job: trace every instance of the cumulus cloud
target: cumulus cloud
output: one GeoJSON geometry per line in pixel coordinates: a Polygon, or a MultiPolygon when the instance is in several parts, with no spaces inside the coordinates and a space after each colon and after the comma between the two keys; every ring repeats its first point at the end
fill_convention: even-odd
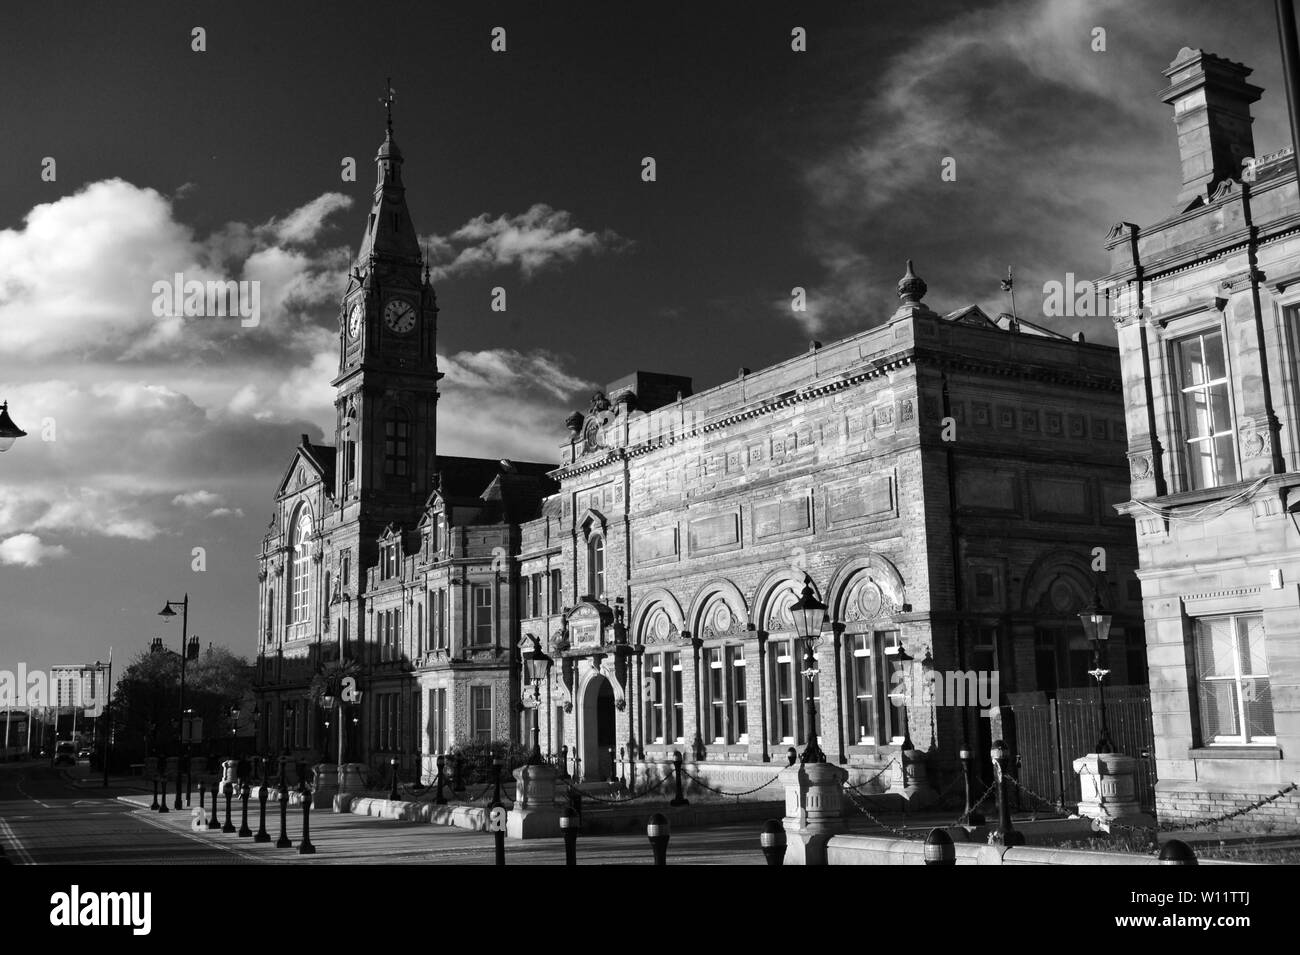
{"type": "Polygon", "coordinates": [[[518,267],[526,279],[546,268],[570,263],[584,255],[621,251],[630,247],[631,243],[611,230],[592,232],[573,225],[571,213],[538,202],[522,214],[492,218],[486,213],[473,218],[448,236],[430,235],[423,240],[433,261],[432,277],[438,280],[462,274],[474,274],[496,268],[518,267]]]}
{"type": "Polygon", "coordinates": [[[176,495],[172,500],[172,504],[187,508],[197,508],[208,507],[221,503],[223,497],[213,492],[202,489],[176,495]]]}
{"type": "Polygon", "coordinates": [[[4,564],[31,567],[39,566],[44,560],[65,556],[67,548],[57,545],[45,545],[39,536],[28,533],[22,533],[0,540],[0,564],[4,564]]]}

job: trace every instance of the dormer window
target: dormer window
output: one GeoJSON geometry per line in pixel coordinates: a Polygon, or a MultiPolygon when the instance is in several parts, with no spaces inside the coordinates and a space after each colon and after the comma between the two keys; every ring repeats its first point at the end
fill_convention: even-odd
{"type": "Polygon", "coordinates": [[[397,541],[382,545],[380,555],[380,579],[392,579],[397,577],[399,573],[399,558],[397,541]]]}

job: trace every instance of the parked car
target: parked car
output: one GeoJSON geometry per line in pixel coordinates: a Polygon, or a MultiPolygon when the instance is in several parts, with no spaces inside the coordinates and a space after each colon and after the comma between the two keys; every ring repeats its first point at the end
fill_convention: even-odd
{"type": "Polygon", "coordinates": [[[56,749],[54,760],[54,765],[75,765],[76,761],[76,753],[75,746],[70,742],[59,743],[56,749]]]}
{"type": "Polygon", "coordinates": [[[79,759],[90,759],[92,756],[92,751],[89,749],[83,749],[78,752],[77,757],[79,759]]]}

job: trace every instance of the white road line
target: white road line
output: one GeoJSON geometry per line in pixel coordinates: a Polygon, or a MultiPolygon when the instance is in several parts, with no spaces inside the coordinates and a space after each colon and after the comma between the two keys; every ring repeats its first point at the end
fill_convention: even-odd
{"type": "Polygon", "coordinates": [[[161,830],[183,836],[202,845],[211,846],[236,855],[248,861],[257,862],[263,861],[259,856],[245,852],[210,838],[203,838],[186,829],[180,829],[153,818],[151,810],[142,809],[134,812],[130,815],[152,826],[161,830]]]}
{"type": "Polygon", "coordinates": [[[38,799],[27,794],[22,787],[22,783],[27,777],[20,775],[16,783],[17,791],[25,797],[36,803],[43,808],[48,809],[52,808],[52,807],[38,799]]]}
{"type": "Polygon", "coordinates": [[[14,849],[24,864],[33,865],[37,864],[26,848],[17,837],[10,826],[6,819],[0,818],[0,835],[4,836],[14,849]]]}

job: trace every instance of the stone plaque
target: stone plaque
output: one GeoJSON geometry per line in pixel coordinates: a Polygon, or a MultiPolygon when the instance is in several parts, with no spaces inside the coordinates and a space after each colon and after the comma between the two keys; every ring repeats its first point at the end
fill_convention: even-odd
{"type": "Polygon", "coordinates": [[[1015,475],[1011,472],[982,469],[970,469],[960,471],[957,476],[957,497],[959,505],[987,510],[1014,512],[1018,510],[1015,475]]]}
{"type": "Polygon", "coordinates": [[[1080,480],[1050,479],[1039,478],[1031,481],[1030,490],[1034,511],[1039,514],[1062,516],[1077,518],[1091,516],[1091,508],[1087,483],[1080,480]]]}
{"type": "Polygon", "coordinates": [[[692,554],[704,553],[732,548],[739,546],[739,521],[737,512],[732,512],[693,520],[688,524],[688,537],[689,547],[692,554]]]}
{"type": "Polygon", "coordinates": [[[573,611],[568,620],[568,626],[571,645],[574,649],[579,648],[599,645],[601,641],[601,629],[600,616],[598,610],[589,604],[584,604],[573,611]]]}
{"type": "Polygon", "coordinates": [[[893,510],[892,480],[889,474],[875,474],[861,480],[827,488],[827,519],[833,524],[887,514],[893,510]]]}
{"type": "Polygon", "coordinates": [[[678,553],[677,529],[674,525],[660,528],[634,532],[634,552],[636,563],[641,564],[676,557],[678,553]]]}
{"type": "Polygon", "coordinates": [[[806,531],[810,526],[810,516],[809,499],[805,496],[766,501],[755,505],[753,509],[753,535],[755,540],[761,541],[806,531]]]}

